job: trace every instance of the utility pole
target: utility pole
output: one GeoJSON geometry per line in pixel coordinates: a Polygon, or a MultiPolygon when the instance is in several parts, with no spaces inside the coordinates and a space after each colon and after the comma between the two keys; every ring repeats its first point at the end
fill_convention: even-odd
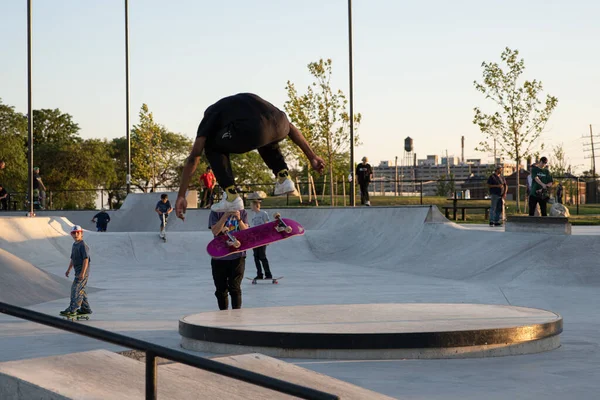
{"type": "Polygon", "coordinates": [[[592,126],[591,123],[589,126],[590,130],[590,140],[591,144],[592,160],[592,177],[595,178],[596,176],[595,161],[594,144],[593,137],[592,126]]]}
{"type": "MultiPolygon", "coordinates": [[[[596,175],[595,160],[595,153],[594,138],[599,138],[600,136],[596,134],[594,137],[592,125],[590,123],[589,127],[590,133],[589,138],[590,136],[590,143],[584,143],[584,151],[591,151],[591,156],[584,157],[587,158],[591,158],[591,168],[592,176],[595,180],[596,175]]],[[[585,139],[585,136],[581,138],[585,139]]]]}
{"type": "Polygon", "coordinates": [[[398,194],[398,166],[397,162],[398,160],[398,156],[395,156],[395,195],[397,198],[398,194]]]}

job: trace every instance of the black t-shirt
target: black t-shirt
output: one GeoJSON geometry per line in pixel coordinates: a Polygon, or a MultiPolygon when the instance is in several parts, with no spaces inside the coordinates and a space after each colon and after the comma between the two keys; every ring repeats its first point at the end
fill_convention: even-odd
{"type": "Polygon", "coordinates": [[[41,178],[39,173],[34,173],[33,180],[33,189],[39,189],[40,187],[39,179],[41,179],[41,178]]]}
{"type": "Polygon", "coordinates": [[[237,153],[248,151],[283,139],[289,132],[290,126],[286,114],[270,103],[253,93],[241,93],[224,98],[207,108],[197,131],[197,137],[207,137],[206,147],[237,153]],[[234,146],[230,147],[230,141],[235,142],[234,146]]]}
{"type": "Polygon", "coordinates": [[[1,198],[6,195],[7,195],[7,192],[5,188],[3,187],[4,188],[0,189],[0,198],[1,198]]]}
{"type": "Polygon", "coordinates": [[[94,220],[95,218],[97,220],[97,224],[102,225],[107,225],[110,221],[110,217],[108,213],[104,212],[100,212],[94,216],[94,220]]]}
{"type": "Polygon", "coordinates": [[[365,163],[367,164],[359,163],[356,168],[356,172],[357,180],[361,183],[365,183],[370,182],[370,178],[372,173],[372,168],[369,163],[365,163]]]}
{"type": "Polygon", "coordinates": [[[501,196],[504,194],[504,186],[506,184],[505,180],[503,176],[499,176],[494,173],[488,179],[487,183],[490,185],[503,185],[503,187],[499,188],[500,187],[491,187],[490,190],[490,194],[501,196]]]}

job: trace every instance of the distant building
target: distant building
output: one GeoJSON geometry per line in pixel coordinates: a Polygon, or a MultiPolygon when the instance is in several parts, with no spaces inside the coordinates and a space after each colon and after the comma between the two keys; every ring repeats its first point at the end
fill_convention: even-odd
{"type": "MultiPolygon", "coordinates": [[[[371,190],[377,193],[402,194],[406,195],[419,192],[422,180],[424,195],[435,195],[437,188],[437,181],[443,177],[447,178],[448,168],[455,181],[457,190],[462,190],[462,185],[467,181],[471,194],[475,189],[478,194],[480,189],[487,192],[486,182],[489,176],[493,171],[496,164],[482,164],[480,159],[470,159],[465,163],[459,163],[457,157],[441,157],[442,164],[437,164],[438,156],[429,156],[424,160],[418,160],[417,166],[406,166],[398,165],[397,170],[394,161],[383,161],[377,166],[373,166],[374,180],[371,190]],[[449,165],[445,165],[448,160],[449,165]],[[396,173],[398,178],[396,183],[396,173]]],[[[504,176],[512,174],[515,169],[514,165],[504,163],[504,176]]]]}

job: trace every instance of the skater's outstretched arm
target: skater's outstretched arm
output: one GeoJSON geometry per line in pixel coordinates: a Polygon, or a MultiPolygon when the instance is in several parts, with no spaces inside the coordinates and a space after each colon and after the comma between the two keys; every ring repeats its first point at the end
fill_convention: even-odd
{"type": "Polygon", "coordinates": [[[301,149],[305,155],[309,160],[313,169],[320,173],[323,173],[325,166],[324,160],[320,157],[314,153],[308,142],[304,137],[300,131],[294,125],[290,123],[290,129],[289,136],[293,143],[297,145],[301,149]]]}
{"type": "Polygon", "coordinates": [[[185,195],[191,180],[192,176],[196,169],[205,146],[206,141],[206,137],[197,137],[194,143],[192,150],[184,165],[182,174],[180,187],[176,201],[175,209],[177,217],[184,220],[187,207],[187,200],[185,199],[185,195]]]}

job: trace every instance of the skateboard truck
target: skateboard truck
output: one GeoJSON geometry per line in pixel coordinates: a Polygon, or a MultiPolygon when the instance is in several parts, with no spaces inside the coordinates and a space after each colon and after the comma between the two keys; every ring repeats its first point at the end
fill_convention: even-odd
{"type": "Polygon", "coordinates": [[[233,227],[229,227],[225,232],[229,239],[227,242],[228,245],[233,247],[237,249],[238,248],[241,246],[241,243],[229,232],[234,229],[233,227]]]}
{"type": "Polygon", "coordinates": [[[278,221],[278,223],[275,228],[277,232],[281,232],[285,231],[288,234],[292,232],[292,227],[287,225],[282,219],[280,213],[276,213],[273,215],[274,219],[278,221]]]}

